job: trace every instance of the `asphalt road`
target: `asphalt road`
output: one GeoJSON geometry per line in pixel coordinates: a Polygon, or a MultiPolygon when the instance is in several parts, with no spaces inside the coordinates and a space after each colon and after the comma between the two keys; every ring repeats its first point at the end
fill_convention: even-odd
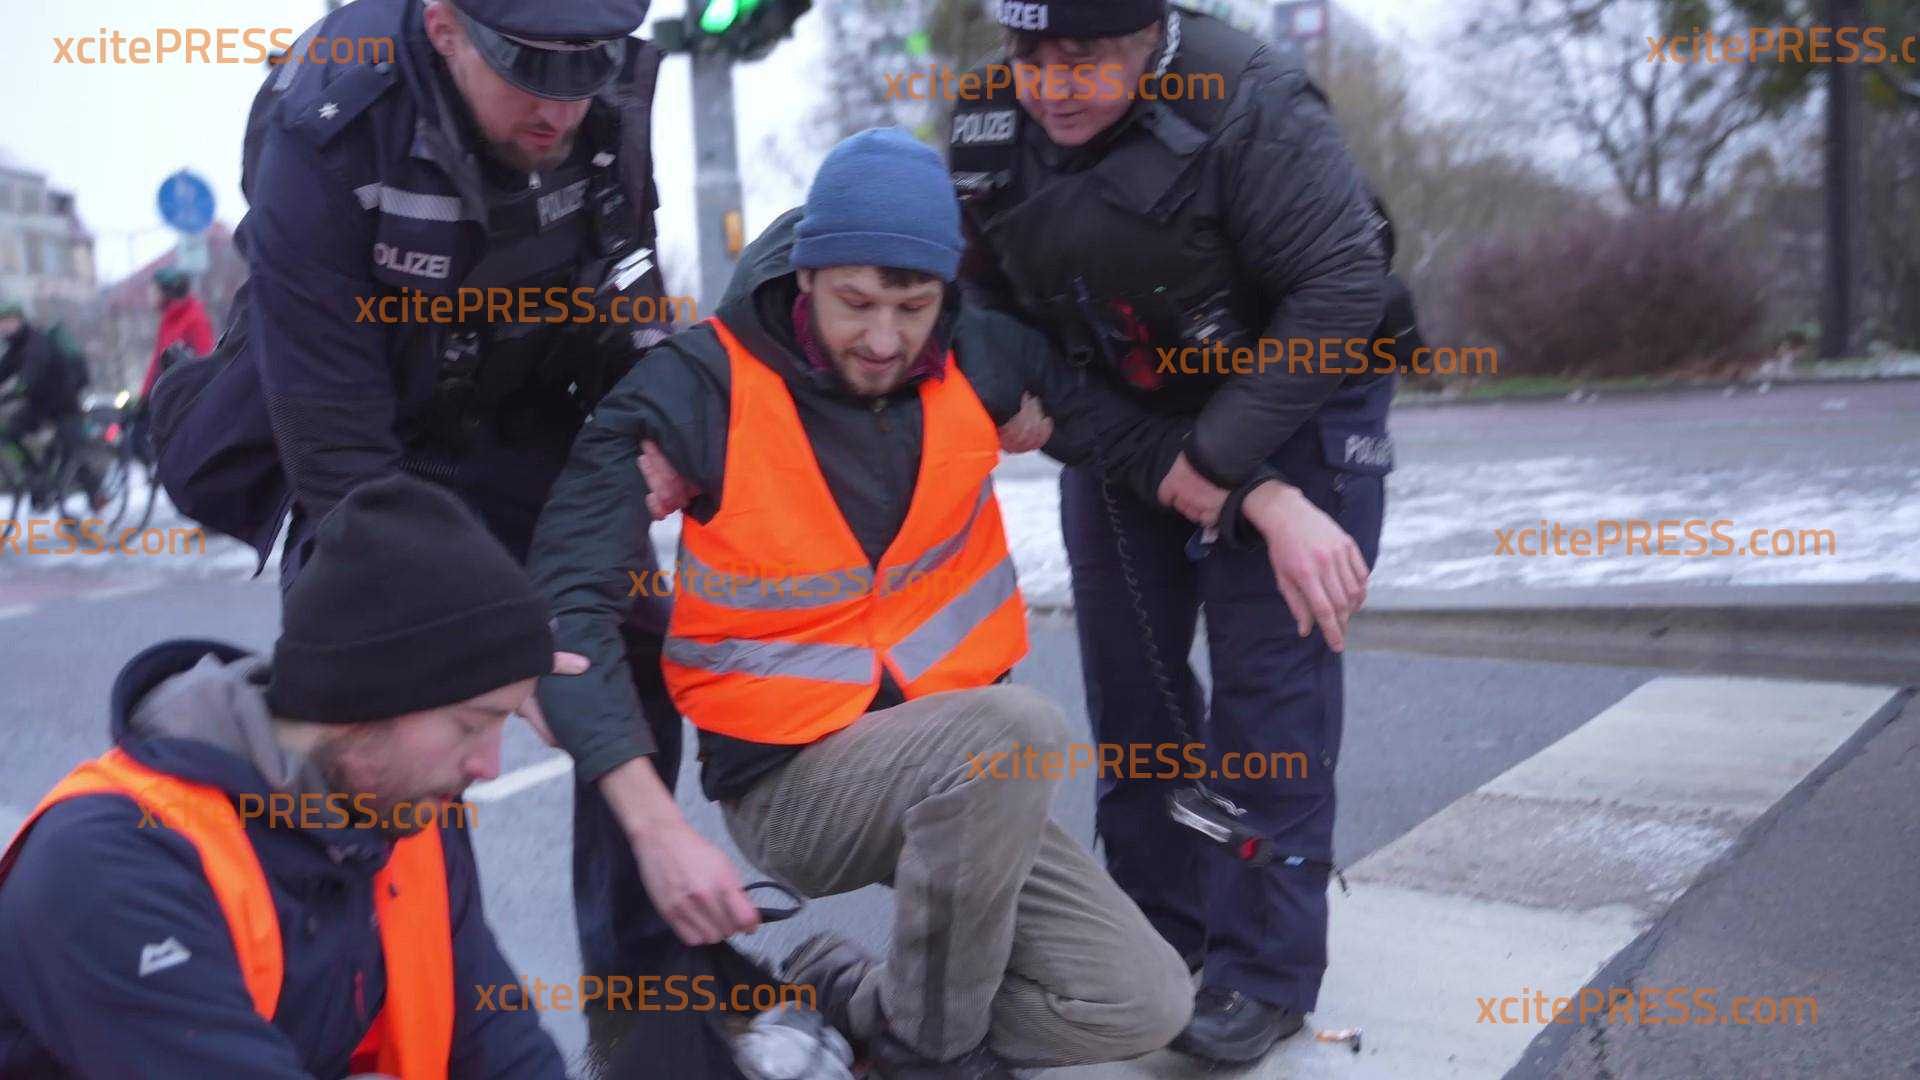
{"type": "MultiPolygon", "coordinates": [[[[1795,480],[1867,498],[1885,498],[1888,483],[1911,474],[1920,381],[1633,397],[1577,404],[1558,402],[1406,409],[1394,417],[1404,470],[1394,481],[1393,499],[1446,499],[1446,476],[1477,477],[1545,459],[1735,480],[1760,463],[1795,480]]],[[[0,749],[0,836],[72,764],[105,748],[108,693],[118,668],[142,647],[167,638],[213,637],[264,650],[276,633],[278,594],[270,579],[250,582],[232,571],[180,572],[179,561],[92,566],[0,556],[0,688],[12,719],[0,749]]],[[[1574,729],[1658,673],[1640,670],[1367,653],[1349,659],[1347,735],[1341,765],[1340,858],[1353,863],[1574,729]]],[[[557,774],[483,806],[476,828],[491,921],[521,973],[556,983],[577,975],[569,890],[570,781],[557,774]]],[[[801,917],[740,943],[774,957],[805,932],[828,926],[880,948],[887,923],[885,893],[874,889],[814,903],[801,917]]],[[[1016,676],[1054,696],[1085,729],[1071,623],[1043,616],[1036,619],[1033,654],[1016,676]]],[[[1075,836],[1091,839],[1091,780],[1083,776],[1061,789],[1055,812],[1075,836]]],[[[509,773],[548,759],[553,753],[517,729],[510,735],[504,767],[509,773]]],[[[683,805],[702,830],[726,843],[713,810],[700,801],[690,772],[682,781],[683,805]]],[[[582,1047],[585,1028],[573,1014],[548,1014],[547,1022],[570,1054],[582,1047]]],[[[1054,470],[1031,454],[1002,467],[1012,477],[1044,478],[1054,470]]],[[[1315,1019],[1339,1027],[1338,1015],[1315,1019]]]]}
{"type": "MultiPolygon", "coordinates": [[[[1596,667],[1427,658],[1380,653],[1350,659],[1347,736],[1339,773],[1342,812],[1337,839],[1341,860],[1357,861],[1448,804],[1561,737],[1657,673],[1596,667]]],[[[0,673],[14,718],[9,738],[0,742],[0,832],[9,831],[16,817],[74,763],[105,748],[109,690],[120,665],[144,646],[169,637],[213,637],[256,649],[268,648],[276,631],[278,592],[270,583],[205,582],[145,588],[78,575],[36,585],[32,611],[0,619],[7,646],[0,673]]],[[[475,816],[489,918],[522,976],[560,983],[578,975],[569,890],[570,781],[562,775],[480,807],[475,816]]],[[[829,927],[882,949],[890,901],[878,888],[812,903],[802,916],[739,942],[750,950],[775,958],[807,932],[829,927]]],[[[1085,723],[1072,625],[1059,617],[1036,618],[1033,653],[1016,675],[1060,701],[1083,732],[1085,723]]],[[[1063,785],[1054,812],[1074,835],[1092,842],[1091,778],[1063,785]]],[[[682,805],[704,833],[726,844],[714,809],[699,798],[691,767],[681,783],[682,805]]],[[[552,755],[519,728],[510,732],[503,766],[508,773],[552,755]]],[[[584,1045],[584,1026],[573,1013],[551,1013],[546,1019],[570,1054],[584,1045]]]]}

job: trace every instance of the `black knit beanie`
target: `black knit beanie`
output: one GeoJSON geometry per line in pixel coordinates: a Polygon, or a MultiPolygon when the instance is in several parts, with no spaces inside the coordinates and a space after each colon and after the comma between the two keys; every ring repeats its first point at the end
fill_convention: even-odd
{"type": "Polygon", "coordinates": [[[355,487],[320,523],[311,556],[284,597],[282,632],[275,646],[266,702],[274,715],[304,721],[345,724],[378,720],[457,703],[551,670],[554,646],[545,603],[519,565],[455,496],[432,484],[399,474],[355,487]]]}

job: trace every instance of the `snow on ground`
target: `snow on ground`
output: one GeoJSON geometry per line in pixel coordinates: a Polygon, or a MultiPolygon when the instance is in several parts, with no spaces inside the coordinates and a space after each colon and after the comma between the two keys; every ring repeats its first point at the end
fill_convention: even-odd
{"type": "MultiPolygon", "coordinates": [[[[1382,555],[1373,581],[1382,588],[1452,589],[1486,587],[1548,588],[1671,583],[1714,585],[1823,584],[1920,579],[1920,466],[1903,462],[1790,472],[1776,467],[1724,468],[1705,473],[1675,475],[1658,461],[1627,463],[1569,456],[1512,463],[1499,469],[1468,470],[1410,465],[1391,476],[1382,555]],[[1701,507],[1713,507],[1712,519],[1732,522],[1724,531],[1736,544],[1747,545],[1754,529],[1831,530],[1831,553],[1784,556],[1689,557],[1623,553],[1617,545],[1606,557],[1500,555],[1494,529],[1537,528],[1542,520],[1592,528],[1599,519],[1683,520],[1703,517],[1701,507]]],[[[1675,529],[1670,547],[1697,548],[1675,529]]]]}
{"type": "MultiPolygon", "coordinates": [[[[1674,476],[1657,462],[1627,463],[1568,456],[1509,463],[1496,470],[1407,464],[1389,478],[1387,523],[1374,579],[1375,588],[1442,589],[1592,587],[1628,584],[1758,585],[1920,580],[1920,466],[1902,463],[1792,472],[1776,467],[1721,469],[1709,474],[1674,476]],[[1604,519],[1698,518],[1701,506],[1713,506],[1739,544],[1753,528],[1831,529],[1834,553],[1786,557],[1661,557],[1615,551],[1604,557],[1499,555],[1494,531],[1559,520],[1570,528],[1604,519]]],[[[1059,607],[1070,602],[1067,563],[1059,531],[1057,479],[1029,466],[1004,472],[995,482],[1023,592],[1032,604],[1059,607]]],[[[0,554],[0,578],[43,568],[65,570],[113,569],[238,579],[252,575],[255,555],[238,541],[209,536],[204,550],[151,556],[45,556],[31,560],[0,554]]],[[[679,517],[655,525],[652,538],[664,566],[670,564],[679,539],[679,517]]],[[[161,495],[151,526],[165,531],[190,526],[161,495]]],[[[277,575],[277,556],[264,573],[277,575]]]]}

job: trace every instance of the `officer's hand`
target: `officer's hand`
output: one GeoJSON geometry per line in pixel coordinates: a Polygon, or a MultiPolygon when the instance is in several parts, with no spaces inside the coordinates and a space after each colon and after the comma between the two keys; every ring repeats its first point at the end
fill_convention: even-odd
{"type": "Polygon", "coordinates": [[[1258,485],[1245,499],[1242,514],[1257,527],[1266,540],[1277,583],[1296,622],[1300,637],[1308,637],[1316,621],[1333,651],[1344,651],[1344,632],[1351,614],[1364,604],[1369,574],[1358,546],[1340,526],[1311,503],[1299,490],[1276,480],[1258,485]]]}
{"type": "MultiPolygon", "coordinates": [[[[516,713],[522,717],[538,738],[548,746],[557,748],[558,744],[551,732],[535,693],[528,696],[527,700],[518,707],[516,713]]],[[[583,655],[566,652],[555,652],[553,674],[562,675],[577,675],[585,672],[590,666],[590,660],[583,655]]]]}
{"type": "Polygon", "coordinates": [[[637,462],[649,488],[647,503],[650,514],[657,521],[685,508],[702,490],[685,480],[673,466],[655,442],[644,439],[642,454],[637,462]]]}
{"type": "Polygon", "coordinates": [[[744,890],[741,878],[731,859],[682,821],[651,828],[634,842],[644,887],[656,908],[686,945],[704,945],[718,942],[733,934],[756,930],[760,916],[744,890]]]}
{"type": "Polygon", "coordinates": [[[1161,504],[1172,508],[1196,524],[1209,528],[1215,525],[1229,492],[1205,479],[1192,466],[1184,451],[1178,456],[1159,486],[1157,494],[1161,504]]]}
{"type": "Polygon", "coordinates": [[[1000,442],[1004,451],[1015,454],[1023,453],[1039,449],[1053,436],[1053,423],[1038,398],[1029,393],[1023,393],[1021,410],[1007,422],[999,427],[1000,442]]]}

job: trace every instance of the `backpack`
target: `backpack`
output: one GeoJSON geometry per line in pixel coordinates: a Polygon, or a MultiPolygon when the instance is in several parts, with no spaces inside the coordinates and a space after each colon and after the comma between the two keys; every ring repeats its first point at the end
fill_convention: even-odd
{"type": "Polygon", "coordinates": [[[53,363],[46,375],[50,379],[58,380],[56,384],[68,395],[77,399],[90,383],[90,373],[83,351],[69,329],[62,323],[51,327],[47,333],[53,363]]]}
{"type": "Polygon", "coordinates": [[[235,297],[228,324],[211,354],[193,362],[171,364],[158,378],[149,398],[155,476],[182,514],[212,530],[245,541],[259,552],[261,570],[293,499],[291,486],[281,466],[256,364],[242,361],[248,341],[249,284],[243,284],[235,297]],[[198,429],[201,437],[180,437],[188,429],[198,429]]]}

